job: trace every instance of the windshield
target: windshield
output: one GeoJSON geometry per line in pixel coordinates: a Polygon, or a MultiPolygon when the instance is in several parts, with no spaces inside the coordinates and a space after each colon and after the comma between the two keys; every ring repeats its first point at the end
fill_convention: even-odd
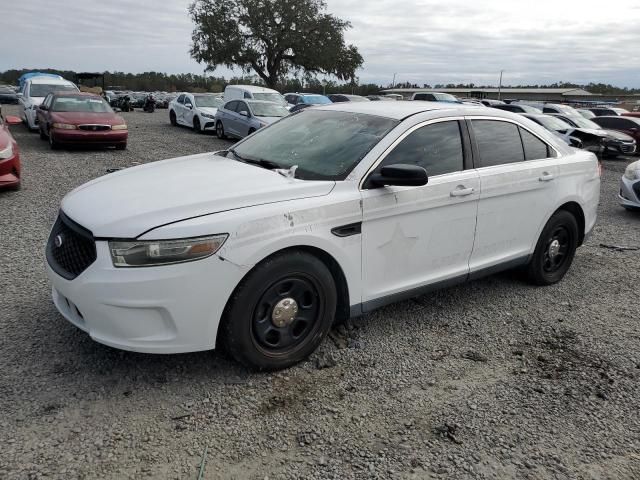
{"type": "Polygon", "coordinates": [[[99,113],[112,113],[113,111],[107,102],[101,98],[76,96],[72,96],[68,97],[56,97],[51,107],[51,111],[56,112],[76,112],[99,113]]]}
{"type": "Polygon", "coordinates": [[[253,93],[252,97],[256,100],[268,101],[285,106],[287,103],[283,96],[278,93],[253,93]]]}
{"type": "Polygon", "coordinates": [[[69,92],[71,91],[76,92],[78,91],[76,87],[72,85],[66,84],[31,84],[29,93],[30,97],[44,97],[50,93],[62,91],[63,92],[69,92]]]}
{"type": "Polygon", "coordinates": [[[322,95],[306,95],[302,96],[302,103],[311,105],[322,104],[330,104],[332,103],[330,99],[329,98],[322,95]]]}
{"type": "Polygon", "coordinates": [[[222,106],[224,102],[220,97],[216,97],[211,95],[196,95],[194,97],[195,103],[197,107],[207,107],[218,108],[222,106]]]}
{"type": "Polygon", "coordinates": [[[270,103],[264,103],[250,102],[250,106],[253,113],[253,115],[260,117],[283,117],[288,116],[290,112],[284,107],[276,104],[270,103]]]}
{"type": "Polygon", "coordinates": [[[453,102],[458,103],[458,99],[454,96],[450,94],[442,93],[435,93],[434,95],[439,101],[446,102],[453,102]]]}
{"type": "Polygon", "coordinates": [[[569,120],[580,128],[591,129],[602,129],[602,127],[594,122],[585,118],[581,116],[571,116],[569,120]]]}
{"type": "Polygon", "coordinates": [[[383,117],[345,112],[315,110],[304,110],[279,121],[266,129],[259,130],[253,135],[233,148],[243,158],[256,161],[261,160],[275,163],[285,169],[297,165],[296,178],[308,180],[343,180],[367,153],[393,128],[397,125],[398,121],[383,117]]]}
{"type": "Polygon", "coordinates": [[[555,117],[547,116],[541,116],[536,118],[539,122],[541,124],[546,128],[550,130],[555,130],[555,131],[572,129],[571,125],[555,117]]]}

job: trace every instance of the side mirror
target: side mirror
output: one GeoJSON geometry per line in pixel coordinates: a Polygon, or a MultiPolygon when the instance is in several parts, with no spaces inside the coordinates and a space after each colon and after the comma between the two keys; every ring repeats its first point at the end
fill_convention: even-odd
{"type": "Polygon", "coordinates": [[[427,171],[422,167],[406,164],[396,164],[383,167],[379,173],[372,174],[367,180],[365,184],[365,188],[376,188],[386,186],[422,186],[428,184],[428,178],[427,171]]]}
{"type": "Polygon", "coordinates": [[[23,93],[21,92],[17,92],[16,95],[18,98],[22,98],[23,97],[23,93]]]}
{"type": "Polygon", "coordinates": [[[184,104],[188,107],[186,108],[193,109],[193,105],[189,103],[190,104],[184,104]]]}
{"type": "Polygon", "coordinates": [[[20,117],[8,115],[10,116],[6,116],[5,120],[6,124],[11,125],[18,125],[22,123],[22,120],[19,118],[20,117]]]}
{"type": "Polygon", "coordinates": [[[238,113],[242,116],[248,117],[249,115],[250,114],[246,111],[241,111],[238,113]]]}

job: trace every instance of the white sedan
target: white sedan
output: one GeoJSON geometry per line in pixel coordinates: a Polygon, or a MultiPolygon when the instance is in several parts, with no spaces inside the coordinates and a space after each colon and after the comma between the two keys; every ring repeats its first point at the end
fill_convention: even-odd
{"type": "Polygon", "coordinates": [[[222,342],[240,362],[257,369],[280,369],[305,359],[320,344],[335,320],[360,315],[389,303],[509,268],[523,267],[534,285],[551,285],[561,280],[570,267],[577,248],[594,227],[599,196],[600,178],[597,158],[590,152],[573,149],[542,127],[519,115],[483,107],[425,102],[343,103],[307,109],[257,131],[228,150],[154,162],[98,178],[69,193],[63,200],[46,248],[48,274],[53,286],[53,301],[63,316],[98,342],[136,352],[171,353],[213,349],[222,342]]]}
{"type": "Polygon", "coordinates": [[[208,130],[215,131],[215,124],[214,119],[218,109],[225,103],[219,95],[211,94],[200,94],[182,93],[168,104],[169,118],[172,125],[180,125],[192,128],[196,132],[201,133],[208,130]]]}

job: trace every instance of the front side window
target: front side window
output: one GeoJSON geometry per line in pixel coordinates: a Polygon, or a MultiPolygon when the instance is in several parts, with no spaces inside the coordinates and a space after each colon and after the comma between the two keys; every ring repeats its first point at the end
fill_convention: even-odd
{"type": "Polygon", "coordinates": [[[343,180],[374,146],[398,124],[397,120],[378,116],[345,112],[308,109],[291,116],[286,117],[267,128],[258,130],[255,134],[235,146],[233,150],[241,157],[252,161],[263,160],[275,163],[283,168],[298,166],[295,177],[306,180],[343,180]]]}
{"type": "Polygon", "coordinates": [[[390,154],[385,157],[379,168],[387,165],[400,164],[416,165],[425,168],[429,176],[440,175],[464,170],[463,155],[463,146],[459,123],[455,121],[446,121],[421,127],[410,134],[399,143],[390,154]]]}
{"type": "Polygon", "coordinates": [[[549,150],[547,144],[528,131],[520,127],[520,132],[524,149],[525,157],[526,160],[535,160],[544,159],[549,157],[549,150]]]}
{"type": "Polygon", "coordinates": [[[185,96],[186,95],[182,94],[177,98],[177,103],[182,104],[184,103],[185,96]]]}
{"type": "Polygon", "coordinates": [[[486,167],[519,162],[524,160],[524,152],[517,125],[507,122],[491,120],[472,120],[473,130],[480,156],[480,167],[486,167]]]}
{"type": "Polygon", "coordinates": [[[224,109],[234,112],[237,111],[238,101],[231,101],[226,104],[225,103],[224,109]]]}

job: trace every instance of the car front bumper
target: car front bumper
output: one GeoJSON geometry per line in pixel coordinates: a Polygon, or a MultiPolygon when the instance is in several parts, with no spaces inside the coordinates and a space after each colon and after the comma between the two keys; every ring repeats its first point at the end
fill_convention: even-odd
{"type": "Polygon", "coordinates": [[[107,131],[97,132],[81,130],[52,129],[53,138],[56,142],[64,144],[81,144],[104,145],[111,145],[126,144],[128,137],[128,130],[114,131],[109,130],[107,131]]]}
{"type": "Polygon", "coordinates": [[[630,180],[624,176],[621,178],[620,185],[619,200],[621,205],[627,207],[636,208],[640,208],[640,179],[630,180]]]}
{"type": "Polygon", "coordinates": [[[59,276],[47,263],[47,273],[52,283],[52,292],[54,304],[62,315],[75,326],[88,333],[93,340],[112,347],[136,352],[166,354],[210,350],[215,348],[218,325],[228,299],[247,270],[215,255],[206,259],[187,263],[166,266],[129,268],[115,268],[112,263],[106,241],[96,241],[97,260],[72,281],[59,276]]]}

